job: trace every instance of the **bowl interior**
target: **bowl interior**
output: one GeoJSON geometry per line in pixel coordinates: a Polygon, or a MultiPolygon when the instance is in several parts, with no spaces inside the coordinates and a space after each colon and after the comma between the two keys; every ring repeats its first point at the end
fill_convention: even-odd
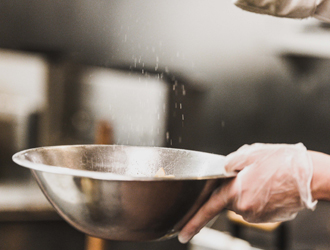
{"type": "Polygon", "coordinates": [[[63,146],[45,147],[26,150],[18,153],[13,156],[13,160],[18,164],[31,169],[49,172],[86,176],[104,179],[110,178],[137,179],[147,179],[154,178],[157,171],[162,167],[165,171],[166,175],[171,175],[178,179],[201,178],[217,178],[228,175],[224,168],[224,156],[194,151],[165,148],[124,146],[116,145],[77,145],[75,146],[63,146]],[[109,172],[111,175],[104,174],[109,172]],[[102,176],[98,175],[102,172],[102,176]]]}

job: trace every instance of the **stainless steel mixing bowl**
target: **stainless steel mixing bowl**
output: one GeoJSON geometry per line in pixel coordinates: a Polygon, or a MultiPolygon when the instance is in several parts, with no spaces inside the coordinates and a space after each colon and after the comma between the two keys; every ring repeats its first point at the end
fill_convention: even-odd
{"type": "Polygon", "coordinates": [[[15,154],[12,159],[19,165],[30,168],[40,187],[50,202],[61,216],[69,223],[77,229],[89,235],[105,239],[127,241],[144,241],[164,239],[174,237],[193,215],[209,197],[213,190],[219,187],[225,180],[234,175],[224,172],[224,156],[193,151],[164,148],[124,146],[114,145],[76,145],[74,146],[63,146],[45,147],[26,150],[15,154]],[[155,173],[163,166],[166,173],[175,177],[155,177],[155,173]]]}

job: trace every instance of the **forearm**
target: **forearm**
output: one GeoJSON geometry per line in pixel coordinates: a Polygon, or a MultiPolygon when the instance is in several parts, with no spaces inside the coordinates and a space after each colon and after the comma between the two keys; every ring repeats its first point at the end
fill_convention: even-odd
{"type": "Polygon", "coordinates": [[[317,8],[315,12],[314,17],[325,22],[330,22],[330,0],[325,0],[320,4],[319,8],[317,8]]]}
{"type": "Polygon", "coordinates": [[[316,17],[316,18],[326,22],[330,22],[330,0],[299,0],[297,1],[289,0],[233,0],[234,4],[240,8],[245,10],[262,14],[266,14],[274,16],[296,18],[301,18],[316,17]]]}
{"type": "Polygon", "coordinates": [[[312,195],[314,200],[323,200],[330,201],[330,155],[329,155],[323,153],[312,151],[308,151],[308,152],[311,157],[313,164],[313,175],[311,183],[311,187],[312,195]]]}

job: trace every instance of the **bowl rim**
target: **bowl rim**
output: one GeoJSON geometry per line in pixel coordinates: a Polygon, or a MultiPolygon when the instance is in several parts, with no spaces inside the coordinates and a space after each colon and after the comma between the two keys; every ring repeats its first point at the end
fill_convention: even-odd
{"type": "Polygon", "coordinates": [[[137,176],[131,176],[112,173],[108,172],[104,172],[89,170],[73,169],[61,166],[57,166],[39,163],[34,163],[26,159],[25,155],[31,152],[45,149],[49,150],[58,148],[91,147],[111,147],[142,148],[152,148],[171,151],[180,151],[192,153],[197,154],[209,155],[213,157],[219,157],[219,160],[224,160],[225,156],[216,154],[192,150],[181,149],[151,146],[138,146],[122,145],[92,144],[78,144],[76,145],[64,145],[48,146],[31,148],[20,151],[16,153],[12,156],[12,160],[17,164],[21,166],[29,169],[32,171],[36,171],[57,174],[67,175],[79,177],[84,177],[93,179],[104,180],[132,181],[169,181],[192,180],[197,180],[220,179],[234,177],[237,173],[229,173],[225,171],[221,174],[215,175],[195,176],[173,177],[159,177],[137,176]]]}

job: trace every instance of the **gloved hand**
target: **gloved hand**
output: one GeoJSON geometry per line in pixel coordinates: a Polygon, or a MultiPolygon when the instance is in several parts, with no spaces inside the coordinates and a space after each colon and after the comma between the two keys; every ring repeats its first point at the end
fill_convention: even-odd
{"type": "Polygon", "coordinates": [[[330,0],[233,0],[234,4],[239,7],[245,10],[262,14],[266,14],[274,16],[296,18],[301,18],[314,17],[319,19],[323,21],[330,22],[330,0]]]}
{"type": "Polygon", "coordinates": [[[295,145],[281,144],[258,144],[246,145],[226,157],[225,164],[227,172],[237,171],[238,173],[236,177],[225,185],[216,190],[210,198],[183,229],[179,235],[179,240],[183,243],[187,241],[200,230],[203,226],[223,209],[227,208],[243,216],[246,221],[256,223],[267,222],[284,221],[293,219],[299,211],[305,208],[314,209],[316,205],[316,201],[313,202],[311,191],[311,182],[313,174],[313,166],[312,161],[304,145],[300,143],[295,145]]]}
{"type": "Polygon", "coordinates": [[[246,145],[226,157],[226,171],[240,171],[236,179],[236,194],[232,204],[232,209],[236,212],[242,215],[245,220],[249,222],[271,222],[291,220],[296,216],[298,212],[304,208],[314,209],[316,203],[312,201],[311,188],[311,183],[313,172],[313,165],[305,147],[301,143],[293,145],[281,144],[262,144],[246,145]]]}

